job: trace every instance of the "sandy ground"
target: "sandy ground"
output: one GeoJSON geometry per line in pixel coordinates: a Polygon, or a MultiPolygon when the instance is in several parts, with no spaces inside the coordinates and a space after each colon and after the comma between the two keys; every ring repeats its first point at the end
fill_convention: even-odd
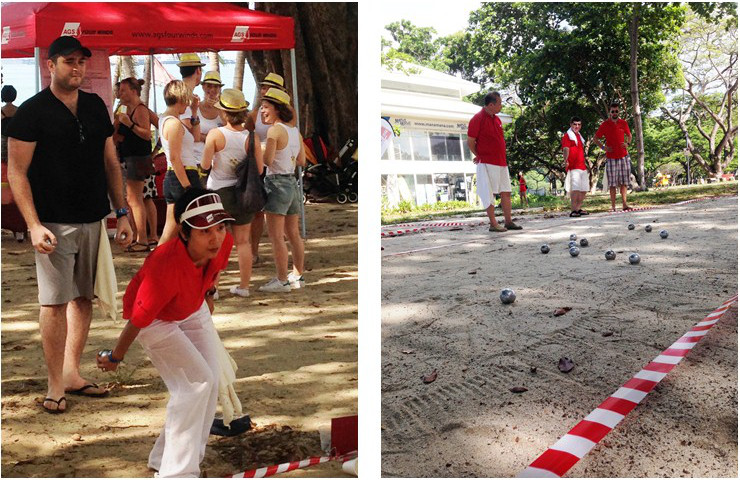
{"type": "MultiPolygon", "coordinates": [[[[217,301],[214,322],[226,347],[238,365],[236,390],[256,430],[234,438],[211,437],[202,469],[204,476],[217,477],[321,454],[318,429],[329,428],[331,419],[357,413],[357,205],[307,204],[306,288],[284,295],[259,293],[256,288],[274,276],[271,249],[265,232],[259,252],[267,263],[254,269],[251,298],[232,297],[227,290],[239,280],[235,251],[221,283],[221,299],[217,301]]],[[[38,330],[37,288],[33,254],[29,243],[19,244],[4,234],[2,245],[2,475],[6,477],[151,477],[154,473],[146,467],[147,456],[163,423],[168,394],[162,381],[136,341],[117,375],[96,371],[94,361],[96,351],[113,346],[124,323],[104,320],[99,310],[94,308],[93,324],[83,358],[83,376],[113,388],[110,397],[102,399],[69,397],[68,413],[49,416],[36,401],[46,393],[46,377],[38,330]]],[[[127,254],[113,247],[120,299],[129,281],[144,259],[144,254],[127,254]]],[[[346,477],[337,461],[287,473],[281,476],[346,477]]]]}
{"type": "MultiPolygon", "coordinates": [[[[737,196],[616,215],[599,214],[577,219],[537,216],[518,219],[524,231],[490,234],[485,226],[443,229],[382,240],[382,475],[405,477],[510,477],[516,475],[664,349],[738,291],[737,196]],[[568,236],[573,233],[591,243],[574,259],[567,252],[568,236]],[[518,293],[514,305],[502,305],[498,293],[507,286],[518,293]],[[577,366],[569,373],[561,373],[556,366],[561,356],[572,358],[577,366]],[[635,267],[626,260],[630,252],[639,252],[643,261],[635,267]],[[616,260],[607,262],[603,253],[610,248],[618,252],[616,260]],[[426,385],[420,378],[437,370],[438,378],[426,385]],[[556,317],[552,314],[558,307],[572,307],[566,315],[556,317]],[[540,254],[539,246],[548,242],[550,254],[540,254]],[[668,229],[670,237],[661,241],[658,231],[668,229]],[[527,387],[524,393],[511,393],[513,387],[527,387]],[[443,247],[405,254],[398,253],[433,247],[443,247]],[[651,234],[643,230],[648,222],[654,228],[651,234]],[[626,227],[630,221],[638,226],[631,232],[626,227]]],[[[694,350],[598,446],[566,474],[572,477],[738,477],[737,383],[737,307],[733,306],[694,350]]]]}

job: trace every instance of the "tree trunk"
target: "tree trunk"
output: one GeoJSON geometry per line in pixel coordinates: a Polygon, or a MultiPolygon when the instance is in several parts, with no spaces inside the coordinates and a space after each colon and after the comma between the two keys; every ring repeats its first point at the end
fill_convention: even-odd
{"type": "Polygon", "coordinates": [[[234,76],[233,81],[233,88],[243,91],[244,76],[246,57],[245,51],[238,51],[236,55],[234,76]]]}
{"type": "Polygon", "coordinates": [[[637,150],[639,185],[642,191],[646,190],[644,159],[644,148],[642,122],[638,83],[637,73],[638,34],[639,24],[640,4],[634,4],[629,28],[630,38],[630,67],[631,97],[633,109],[635,142],[637,150]]]}
{"type": "Polygon", "coordinates": [[[127,55],[118,57],[120,64],[120,80],[125,79],[131,77],[136,77],[135,63],[133,56],[127,55]]]}
{"type": "Polygon", "coordinates": [[[141,95],[141,99],[144,104],[148,106],[149,100],[149,95],[151,83],[151,65],[150,58],[148,55],[145,57],[145,63],[143,73],[143,77],[144,83],[142,87],[141,95]]]}
{"type": "Polygon", "coordinates": [[[208,70],[206,71],[219,71],[220,73],[219,62],[219,56],[217,52],[209,52],[211,51],[207,52],[208,58],[208,70]]]}
{"type": "Polygon", "coordinates": [[[246,57],[258,84],[268,72],[274,72],[284,76],[291,97],[297,95],[300,118],[300,129],[304,137],[316,133],[338,151],[349,137],[358,138],[358,82],[357,28],[358,12],[357,3],[342,3],[256,3],[254,9],[295,18],[295,50],[297,69],[298,92],[292,92],[292,76],[289,51],[247,51],[246,57]]]}

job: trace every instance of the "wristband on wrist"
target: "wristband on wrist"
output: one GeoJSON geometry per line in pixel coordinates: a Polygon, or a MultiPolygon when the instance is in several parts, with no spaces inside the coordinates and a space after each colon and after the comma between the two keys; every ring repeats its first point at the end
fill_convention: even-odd
{"type": "Polygon", "coordinates": [[[190,117],[191,125],[194,126],[195,126],[199,124],[200,122],[200,118],[197,116],[192,116],[190,117]]]}
{"type": "Polygon", "coordinates": [[[116,218],[118,219],[127,215],[128,215],[129,211],[126,207],[121,207],[123,208],[116,209],[115,214],[116,212],[116,218]]]}

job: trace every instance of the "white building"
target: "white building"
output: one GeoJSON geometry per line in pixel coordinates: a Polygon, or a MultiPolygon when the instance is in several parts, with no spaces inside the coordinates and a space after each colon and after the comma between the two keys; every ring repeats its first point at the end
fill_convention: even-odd
{"type": "MultiPolygon", "coordinates": [[[[462,97],[478,92],[481,88],[477,84],[421,66],[407,65],[419,72],[407,74],[403,72],[382,70],[381,79],[381,115],[389,118],[391,125],[400,127],[400,136],[393,137],[391,145],[382,156],[381,169],[382,192],[390,207],[404,200],[420,205],[439,201],[462,200],[474,203],[478,201],[473,188],[476,169],[467,145],[467,127],[469,121],[482,107],[462,101],[462,97]]],[[[504,114],[497,114],[504,124],[511,123],[511,116],[504,114]]]]}

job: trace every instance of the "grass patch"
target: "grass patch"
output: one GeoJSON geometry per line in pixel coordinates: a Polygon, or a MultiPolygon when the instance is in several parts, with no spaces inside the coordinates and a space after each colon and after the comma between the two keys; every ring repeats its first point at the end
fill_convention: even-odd
{"type": "MultiPolygon", "coordinates": [[[[714,184],[669,187],[664,189],[628,193],[627,200],[629,205],[633,207],[643,207],[675,203],[696,198],[712,196],[732,196],[738,194],[738,182],[722,182],[714,184]]],[[[419,206],[415,206],[409,202],[404,202],[395,209],[383,209],[381,213],[381,221],[382,225],[436,219],[462,215],[466,216],[475,213],[482,213],[482,208],[471,206],[465,202],[441,202],[419,206]]],[[[567,197],[544,196],[529,196],[529,210],[522,210],[518,195],[512,194],[512,203],[516,215],[536,214],[542,211],[561,212],[570,210],[570,201],[567,197]]],[[[584,210],[591,212],[605,212],[611,210],[611,201],[608,193],[588,194],[583,205],[584,210]]],[[[621,208],[621,198],[617,192],[617,208],[621,208]]],[[[498,216],[501,208],[497,208],[498,216]]]]}

